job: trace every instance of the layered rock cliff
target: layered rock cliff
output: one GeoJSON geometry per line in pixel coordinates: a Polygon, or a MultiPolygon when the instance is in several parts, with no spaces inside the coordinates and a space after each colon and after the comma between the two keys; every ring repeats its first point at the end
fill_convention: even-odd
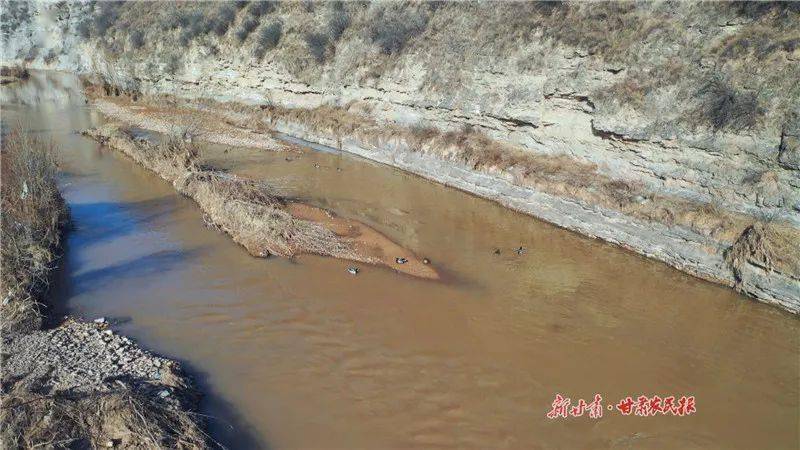
{"type": "MultiPolygon", "coordinates": [[[[150,3],[5,3],[3,10],[3,62],[95,75],[114,88],[108,93],[165,94],[184,99],[204,99],[258,106],[250,109],[214,104],[243,127],[259,126],[365,156],[480,195],[578,232],[610,241],[665,262],[697,276],[734,286],[746,293],[795,312],[800,311],[800,89],[800,7],[793,3],[584,3],[388,2],[154,4],[150,3]]],[[[195,102],[183,107],[209,107],[195,102]]]]}

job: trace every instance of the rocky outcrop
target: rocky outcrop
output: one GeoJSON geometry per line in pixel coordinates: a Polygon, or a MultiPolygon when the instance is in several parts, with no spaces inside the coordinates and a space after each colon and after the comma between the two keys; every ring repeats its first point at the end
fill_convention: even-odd
{"type": "MultiPolygon", "coordinates": [[[[780,39],[797,34],[792,8],[737,9],[711,5],[665,4],[614,6],[601,17],[613,17],[616,25],[597,30],[589,19],[598,7],[575,5],[491,7],[480,3],[470,6],[424,7],[398,13],[414,24],[402,45],[381,36],[382,5],[303,11],[299,5],[282,5],[261,22],[283,22],[284,35],[262,60],[251,55],[260,40],[234,38],[238,26],[246,20],[249,8],[236,13],[228,31],[189,39],[186,51],[177,56],[169,39],[184,38],[186,30],[166,28],[167,14],[154,13],[152,31],[168,34],[146,45],[147,52],[133,50],[124,31],[101,37],[80,35],[82,16],[105,13],[74,3],[60,8],[38,6],[31,21],[10,35],[5,60],[96,75],[126,91],[295,109],[333,106],[390,127],[431,128],[445,131],[478,130],[494,141],[509,143],[533,155],[562,156],[596,167],[598,175],[641,187],[652,195],[705,205],[758,222],[776,224],[793,236],[800,227],[800,173],[797,156],[796,116],[785,112],[798,104],[796,88],[779,89],[797,70],[798,49],[780,39]],[[338,14],[348,14],[350,26],[315,54],[304,32],[338,14]],[[750,36],[771,26],[782,33],[764,39],[775,41],[768,53],[755,53],[750,36]],[[516,41],[504,42],[491,27],[498,28],[516,41]],[[648,17],[661,25],[644,30],[648,17]],[[762,97],[767,87],[778,96],[762,97]],[[773,70],[761,70],[767,59],[773,70]],[[747,91],[760,85],[758,96],[747,91]]],[[[800,270],[767,270],[749,277],[726,260],[725,253],[747,227],[738,228],[734,236],[720,237],[662,220],[642,220],[623,211],[518,185],[510,172],[487,173],[436,155],[412,151],[402,139],[365,139],[280,116],[268,124],[277,131],[368,157],[488,198],[578,232],[613,242],[701,277],[737,287],[744,292],[796,312],[800,310],[800,270]]]]}

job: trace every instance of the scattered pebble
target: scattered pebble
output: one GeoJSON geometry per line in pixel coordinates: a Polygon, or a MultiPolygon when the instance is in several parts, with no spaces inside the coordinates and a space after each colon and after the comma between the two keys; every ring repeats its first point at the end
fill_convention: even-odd
{"type": "Polygon", "coordinates": [[[428,263],[429,265],[431,261],[427,258],[423,258],[422,262],[427,265],[428,263]]]}
{"type": "Polygon", "coordinates": [[[96,319],[95,318],[93,322],[99,324],[101,324],[106,323],[106,319],[104,317],[100,317],[96,319]]]}
{"type": "MultiPolygon", "coordinates": [[[[95,392],[110,388],[110,382],[128,388],[120,378],[138,380],[151,383],[174,371],[166,360],[142,349],[126,337],[117,335],[110,330],[100,328],[95,320],[84,322],[68,319],[56,328],[14,336],[4,344],[8,357],[3,362],[5,372],[10,376],[24,379],[36,380],[42,392],[49,392],[73,390],[77,392],[95,392]]],[[[154,396],[166,387],[153,391],[154,396]]]]}

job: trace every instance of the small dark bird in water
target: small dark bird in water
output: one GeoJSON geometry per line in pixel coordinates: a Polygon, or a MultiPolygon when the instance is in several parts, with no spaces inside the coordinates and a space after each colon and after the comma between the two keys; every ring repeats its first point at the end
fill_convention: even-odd
{"type": "Polygon", "coordinates": [[[320,168],[320,165],[317,163],[315,163],[314,166],[316,168],[320,168]]]}
{"type": "Polygon", "coordinates": [[[224,152],[226,155],[229,151],[229,149],[225,149],[224,152]]]}
{"type": "Polygon", "coordinates": [[[343,170],[340,168],[338,166],[336,170],[339,172],[340,172],[343,170]]]}
{"type": "Polygon", "coordinates": [[[397,264],[404,264],[409,261],[405,258],[403,257],[399,257],[395,260],[397,264]]]}
{"type": "Polygon", "coordinates": [[[290,162],[292,161],[292,158],[288,157],[285,157],[285,161],[290,162]]]}
{"type": "Polygon", "coordinates": [[[527,250],[523,247],[521,245],[516,251],[517,254],[520,255],[524,254],[526,251],[527,250]]]}
{"type": "Polygon", "coordinates": [[[495,248],[494,253],[495,255],[499,255],[501,254],[501,250],[499,248],[495,248]]]}
{"type": "Polygon", "coordinates": [[[429,265],[431,261],[427,258],[423,258],[422,262],[427,265],[428,263],[429,265]]]}
{"type": "Polygon", "coordinates": [[[359,273],[359,269],[356,267],[350,267],[347,269],[348,273],[349,273],[353,275],[357,275],[359,273]]]}

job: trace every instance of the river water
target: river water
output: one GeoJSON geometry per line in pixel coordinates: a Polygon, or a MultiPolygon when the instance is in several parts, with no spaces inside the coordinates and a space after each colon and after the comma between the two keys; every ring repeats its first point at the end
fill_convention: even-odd
{"type": "Polygon", "coordinates": [[[152,350],[183,361],[208,394],[202,411],[210,416],[213,436],[232,448],[588,448],[798,448],[800,444],[800,321],[790,315],[607,244],[587,239],[458,191],[352,156],[309,150],[291,155],[244,149],[209,149],[204,153],[213,165],[267,181],[292,195],[370,225],[432,262],[443,275],[442,281],[419,280],[383,268],[366,267],[355,277],[346,273],[347,262],[317,257],[255,259],[224,235],[204,227],[200,210],[153,174],[76,133],[104,120],[86,105],[76,80],[68,75],[36,72],[28,82],[2,86],[3,120],[54,140],[60,149],[63,191],[75,225],[67,236],[66,253],[52,297],[64,312],[89,318],[104,316],[120,320],[115,328],[152,350]],[[627,396],[695,396],[697,412],[688,416],[629,417],[606,409],[603,418],[545,418],[557,393],[576,400],[602,394],[604,405],[612,405],[627,396]],[[520,256],[514,250],[521,245],[528,250],[520,256]]]}

